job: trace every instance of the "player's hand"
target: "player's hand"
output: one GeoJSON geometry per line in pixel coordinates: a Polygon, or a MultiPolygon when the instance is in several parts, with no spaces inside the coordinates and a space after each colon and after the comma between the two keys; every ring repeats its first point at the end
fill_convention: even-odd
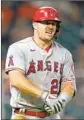
{"type": "Polygon", "coordinates": [[[61,111],[64,107],[64,102],[58,99],[55,101],[52,100],[51,103],[52,108],[51,106],[50,108],[50,105],[47,103],[45,103],[44,107],[47,112],[51,114],[55,114],[61,111]]]}
{"type": "Polygon", "coordinates": [[[44,108],[47,112],[51,114],[53,111],[54,113],[54,108],[52,102],[52,100],[55,104],[55,102],[57,98],[57,97],[51,94],[47,91],[44,91],[41,96],[41,99],[44,101],[45,105],[44,103],[44,108]]]}
{"type": "Polygon", "coordinates": [[[66,101],[64,99],[60,99],[60,97],[56,98],[58,99],[52,99],[51,104],[52,107],[50,107],[50,105],[46,102],[44,106],[45,110],[49,113],[52,114],[56,114],[62,110],[65,106],[66,101]]]}

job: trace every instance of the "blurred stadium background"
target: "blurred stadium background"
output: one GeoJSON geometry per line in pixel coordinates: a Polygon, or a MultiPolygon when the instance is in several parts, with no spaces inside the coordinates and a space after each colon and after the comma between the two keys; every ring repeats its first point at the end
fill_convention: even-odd
{"type": "Polygon", "coordinates": [[[58,9],[62,23],[61,34],[60,34],[58,42],[60,43],[69,50],[73,55],[73,57],[75,64],[76,81],[77,85],[77,93],[73,100],[70,102],[64,110],[62,114],[63,118],[70,119],[68,118],[75,119],[83,119],[84,117],[84,1],[70,1],[56,0],[48,1],[50,0],[44,1],[33,1],[14,1],[10,0],[8,1],[2,0],[1,3],[1,56],[2,54],[1,59],[2,66],[1,64],[2,72],[2,115],[2,119],[10,119],[11,113],[11,108],[9,104],[10,97],[9,86],[8,76],[4,73],[5,63],[6,56],[7,50],[9,45],[26,37],[33,35],[32,22],[32,17],[34,12],[38,7],[43,6],[49,6],[47,5],[54,7],[58,9]]]}

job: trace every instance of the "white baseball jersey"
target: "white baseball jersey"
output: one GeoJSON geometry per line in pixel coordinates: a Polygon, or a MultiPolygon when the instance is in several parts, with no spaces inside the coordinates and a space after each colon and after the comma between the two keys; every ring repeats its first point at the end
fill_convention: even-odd
{"type": "MultiPolygon", "coordinates": [[[[39,47],[35,42],[32,37],[31,37],[24,39],[9,46],[6,62],[6,72],[7,74],[10,70],[19,69],[23,71],[24,71],[25,76],[29,79],[37,86],[43,90],[47,90],[51,92],[50,93],[55,95],[56,96],[57,96],[60,90],[60,85],[63,79],[65,78],[73,81],[75,88],[75,77],[73,69],[73,62],[71,53],[61,45],[58,43],[54,41],[52,41],[52,45],[48,52],[45,50],[39,47]]],[[[11,96],[11,98],[10,103],[12,107],[23,107],[23,105],[20,105],[16,102],[18,101],[28,105],[28,104],[36,106],[40,106],[42,110],[43,108],[43,102],[39,99],[35,97],[30,96],[26,94],[22,94],[20,91],[12,86],[10,86],[11,96]]]]}

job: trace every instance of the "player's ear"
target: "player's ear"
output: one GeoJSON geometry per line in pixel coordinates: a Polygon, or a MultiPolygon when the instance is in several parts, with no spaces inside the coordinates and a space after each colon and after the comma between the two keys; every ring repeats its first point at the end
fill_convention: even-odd
{"type": "Polygon", "coordinates": [[[37,29],[37,23],[35,22],[33,22],[32,25],[34,29],[37,29]]]}

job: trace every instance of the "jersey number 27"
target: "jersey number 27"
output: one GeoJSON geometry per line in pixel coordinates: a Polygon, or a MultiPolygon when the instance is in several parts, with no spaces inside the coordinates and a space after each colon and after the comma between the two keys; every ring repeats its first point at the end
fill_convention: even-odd
{"type": "Polygon", "coordinates": [[[51,94],[57,94],[58,92],[58,80],[57,79],[53,79],[51,83],[51,94]]]}

